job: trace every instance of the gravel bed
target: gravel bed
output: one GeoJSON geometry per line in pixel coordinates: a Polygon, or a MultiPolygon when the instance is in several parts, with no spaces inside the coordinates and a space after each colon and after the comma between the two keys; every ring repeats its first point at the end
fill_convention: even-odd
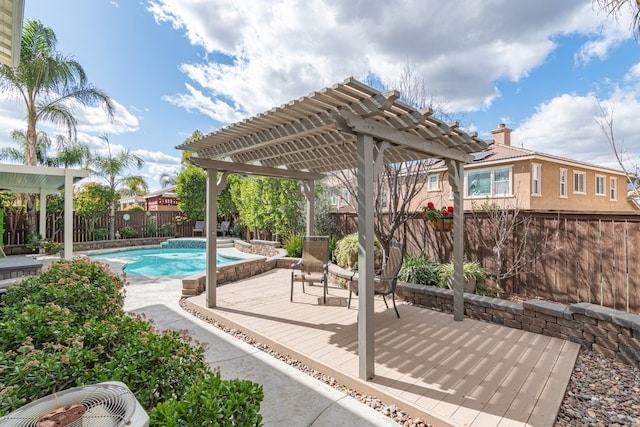
{"type": "MultiPolygon", "coordinates": [[[[610,358],[582,349],[579,354],[554,426],[608,427],[623,426],[640,427],[640,369],[610,358]]],[[[431,425],[418,418],[414,419],[394,405],[387,405],[376,397],[363,395],[358,392],[338,383],[336,379],[323,374],[286,355],[279,354],[265,345],[255,341],[238,330],[229,328],[210,318],[188,309],[181,299],[180,304],[184,310],[197,317],[273,356],[317,379],[322,381],[382,413],[403,426],[427,427],[431,425]]]]}

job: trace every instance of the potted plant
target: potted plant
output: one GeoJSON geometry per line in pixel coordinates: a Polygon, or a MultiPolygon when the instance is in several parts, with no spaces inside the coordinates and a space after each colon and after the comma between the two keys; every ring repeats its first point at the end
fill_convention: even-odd
{"type": "MultiPolygon", "coordinates": [[[[465,281],[464,292],[475,293],[476,289],[476,286],[482,286],[486,278],[486,273],[478,262],[465,262],[463,265],[463,277],[465,281]]],[[[453,285],[454,266],[452,261],[451,263],[440,264],[438,268],[439,283],[440,287],[452,289],[453,285]]]]}
{"type": "Polygon", "coordinates": [[[433,202],[428,202],[423,211],[424,220],[429,222],[433,229],[437,231],[449,231],[453,229],[453,218],[454,210],[453,206],[444,206],[440,209],[436,208],[433,202]]]}

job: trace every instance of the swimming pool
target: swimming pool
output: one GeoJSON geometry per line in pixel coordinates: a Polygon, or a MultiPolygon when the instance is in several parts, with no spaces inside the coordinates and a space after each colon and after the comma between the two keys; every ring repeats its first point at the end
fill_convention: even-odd
{"type": "MultiPolygon", "coordinates": [[[[206,250],[194,248],[171,248],[167,249],[157,248],[151,249],[137,249],[117,251],[89,256],[93,259],[121,263],[125,264],[123,271],[129,274],[136,274],[150,276],[184,276],[206,271],[206,250]]],[[[239,260],[237,258],[225,257],[218,254],[216,262],[219,265],[239,260]]]]}

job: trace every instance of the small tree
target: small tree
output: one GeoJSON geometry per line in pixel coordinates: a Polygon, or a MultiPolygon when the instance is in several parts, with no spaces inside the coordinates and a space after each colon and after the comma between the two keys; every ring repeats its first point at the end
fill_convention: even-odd
{"type": "Polygon", "coordinates": [[[111,201],[115,196],[115,191],[106,186],[96,183],[88,183],[75,194],[74,203],[76,214],[85,220],[85,225],[91,239],[94,239],[95,224],[101,216],[109,212],[111,201]]]}
{"type": "Polygon", "coordinates": [[[258,235],[263,234],[265,239],[269,233],[283,235],[296,232],[301,230],[303,209],[302,204],[303,196],[298,182],[293,180],[261,177],[250,177],[241,179],[233,183],[230,187],[231,196],[234,203],[237,208],[241,224],[253,230],[258,235]]]}
{"type": "Polygon", "coordinates": [[[115,209],[119,199],[119,194],[118,190],[123,187],[132,188],[137,188],[146,191],[148,186],[144,178],[140,175],[128,175],[127,171],[131,166],[141,169],[144,164],[144,160],[139,156],[127,149],[123,150],[116,154],[112,153],[110,142],[106,134],[99,137],[106,143],[107,149],[107,155],[95,155],[90,160],[93,174],[104,180],[111,191],[112,196],[110,200],[109,219],[109,237],[112,241],[115,237],[115,209]]]}
{"type": "Polygon", "coordinates": [[[505,291],[507,281],[515,276],[532,272],[535,264],[554,253],[548,244],[550,238],[558,238],[554,235],[550,235],[549,230],[541,230],[536,228],[531,217],[521,211],[516,200],[513,205],[506,203],[501,206],[494,202],[487,201],[481,204],[474,203],[472,213],[476,240],[484,250],[490,254],[488,261],[484,262],[488,277],[494,279],[497,293],[505,291]],[[537,248],[535,255],[528,251],[532,244],[537,248]]]}
{"type": "Polygon", "coordinates": [[[189,166],[177,176],[177,180],[176,195],[179,200],[178,207],[189,219],[196,220],[201,220],[205,218],[206,214],[206,200],[207,194],[206,190],[207,180],[207,176],[206,172],[199,168],[194,166],[189,166]]]}
{"type": "MultiPolygon", "coordinates": [[[[417,206],[422,206],[426,200],[419,198],[426,183],[426,177],[429,173],[434,163],[434,159],[423,159],[423,160],[403,162],[392,164],[385,164],[383,172],[374,178],[374,233],[383,249],[385,257],[388,255],[391,241],[395,238],[398,232],[413,215],[417,206]]],[[[400,100],[429,114],[436,110],[438,116],[443,118],[447,117],[445,105],[440,101],[429,95],[425,80],[418,77],[409,63],[407,63],[398,79],[394,81],[386,82],[383,87],[398,89],[401,95],[400,100]]],[[[357,186],[355,170],[345,170],[332,175],[350,194],[348,203],[353,209],[357,209],[357,186]]]]}

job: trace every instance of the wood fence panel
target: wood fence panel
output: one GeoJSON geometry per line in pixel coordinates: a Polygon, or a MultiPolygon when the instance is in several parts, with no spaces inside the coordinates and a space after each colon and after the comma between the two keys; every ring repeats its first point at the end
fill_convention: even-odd
{"type": "Polygon", "coordinates": [[[613,308],[618,308],[617,296],[618,292],[616,285],[617,281],[616,262],[616,247],[614,243],[614,237],[617,229],[616,225],[613,221],[605,220],[599,221],[600,241],[599,249],[601,264],[599,270],[600,288],[602,305],[613,308]]]}
{"type": "Polygon", "coordinates": [[[628,229],[626,243],[628,256],[626,257],[627,265],[627,271],[625,287],[625,295],[629,306],[626,310],[631,312],[640,313],[640,233],[637,223],[627,223],[628,229]]]}

